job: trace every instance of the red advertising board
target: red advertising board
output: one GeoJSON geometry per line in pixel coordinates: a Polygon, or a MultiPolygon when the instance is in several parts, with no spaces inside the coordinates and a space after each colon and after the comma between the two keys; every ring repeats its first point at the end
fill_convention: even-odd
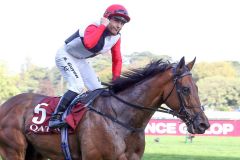
{"type": "MultiPolygon", "coordinates": [[[[151,119],[147,126],[145,130],[145,134],[148,135],[186,135],[186,125],[181,121],[177,119],[151,119]]],[[[203,135],[204,136],[240,136],[240,120],[209,120],[211,126],[210,127],[203,135]]]]}

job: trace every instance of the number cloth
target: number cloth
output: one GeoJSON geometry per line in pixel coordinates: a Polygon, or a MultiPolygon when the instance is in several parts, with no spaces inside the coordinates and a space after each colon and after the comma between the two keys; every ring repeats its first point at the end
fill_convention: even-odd
{"type": "MultiPolygon", "coordinates": [[[[60,133],[60,130],[58,129],[50,129],[48,125],[49,121],[49,120],[57,105],[60,99],[60,97],[48,97],[44,99],[35,106],[33,106],[33,115],[31,119],[25,124],[26,128],[26,133],[45,134],[60,133]]],[[[65,119],[66,123],[70,126],[69,129],[69,133],[73,133],[75,131],[74,130],[86,111],[86,108],[83,108],[83,105],[79,103],[75,106],[74,106],[71,112],[65,119]]]]}

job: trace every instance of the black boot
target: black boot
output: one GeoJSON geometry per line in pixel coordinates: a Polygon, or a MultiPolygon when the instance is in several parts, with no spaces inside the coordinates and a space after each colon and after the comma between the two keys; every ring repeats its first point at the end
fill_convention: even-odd
{"type": "Polygon", "coordinates": [[[62,116],[64,112],[70,104],[72,101],[78,94],[72,91],[68,90],[61,98],[52,116],[49,121],[49,127],[53,129],[56,128],[60,128],[66,126],[66,122],[62,120],[62,116]]]}

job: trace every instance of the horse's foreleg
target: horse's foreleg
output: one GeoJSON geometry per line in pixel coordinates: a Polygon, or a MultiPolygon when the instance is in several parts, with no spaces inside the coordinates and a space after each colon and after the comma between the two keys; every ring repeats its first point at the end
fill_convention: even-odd
{"type": "Polygon", "coordinates": [[[121,154],[117,160],[128,160],[126,156],[126,154],[121,154]]]}
{"type": "Polygon", "coordinates": [[[125,153],[121,155],[120,155],[118,159],[116,160],[139,160],[142,159],[138,156],[140,155],[134,154],[132,155],[128,158],[125,153]]]}
{"type": "Polygon", "coordinates": [[[3,157],[0,157],[4,160],[25,160],[25,152],[23,151],[18,151],[14,149],[4,146],[1,146],[0,149],[0,155],[3,157]]]}
{"type": "Polygon", "coordinates": [[[84,154],[83,152],[82,159],[83,160],[103,160],[102,156],[98,153],[93,152],[89,151],[91,152],[85,152],[88,154],[84,154]]]}
{"type": "Polygon", "coordinates": [[[27,144],[25,138],[21,132],[19,131],[14,130],[9,130],[5,129],[5,130],[0,131],[0,155],[1,155],[3,160],[25,160],[26,148],[27,144]]]}

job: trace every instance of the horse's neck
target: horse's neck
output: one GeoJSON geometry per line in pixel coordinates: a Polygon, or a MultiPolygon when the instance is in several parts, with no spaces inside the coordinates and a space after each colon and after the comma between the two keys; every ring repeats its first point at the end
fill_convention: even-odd
{"type": "MultiPolygon", "coordinates": [[[[155,81],[160,81],[156,78],[152,78],[152,79],[147,80],[136,85],[118,94],[121,98],[130,103],[145,107],[156,107],[157,103],[159,103],[161,95],[162,95],[161,84],[163,84],[162,82],[160,83],[155,81]]],[[[121,102],[121,106],[118,105],[118,106],[114,108],[117,110],[117,113],[122,113],[119,115],[124,122],[130,124],[134,127],[138,127],[138,128],[142,127],[146,127],[147,124],[154,113],[154,112],[149,111],[145,110],[138,110],[140,109],[133,108],[126,104],[122,103],[121,102]]]]}

